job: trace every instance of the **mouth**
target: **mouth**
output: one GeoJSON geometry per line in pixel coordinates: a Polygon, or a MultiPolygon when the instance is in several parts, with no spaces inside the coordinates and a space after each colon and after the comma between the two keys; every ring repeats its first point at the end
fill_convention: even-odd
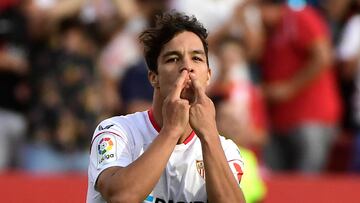
{"type": "Polygon", "coordinates": [[[194,90],[191,84],[186,84],[186,85],[182,90],[180,97],[181,99],[185,99],[189,101],[190,105],[191,104],[195,101],[195,95],[194,90]]]}

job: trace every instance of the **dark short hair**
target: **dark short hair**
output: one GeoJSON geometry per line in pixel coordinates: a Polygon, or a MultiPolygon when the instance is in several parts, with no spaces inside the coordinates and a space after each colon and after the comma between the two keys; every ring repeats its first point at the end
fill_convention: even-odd
{"type": "Polygon", "coordinates": [[[176,36],[176,35],[185,31],[189,31],[192,32],[198,36],[202,42],[206,56],[207,63],[209,66],[208,59],[208,45],[207,38],[208,34],[207,31],[201,23],[197,20],[195,16],[189,16],[183,13],[178,12],[174,11],[171,11],[166,13],[156,16],[156,23],[154,27],[149,28],[141,33],[139,37],[140,41],[143,45],[144,56],[149,70],[157,73],[157,60],[160,53],[164,45],[176,36]]]}

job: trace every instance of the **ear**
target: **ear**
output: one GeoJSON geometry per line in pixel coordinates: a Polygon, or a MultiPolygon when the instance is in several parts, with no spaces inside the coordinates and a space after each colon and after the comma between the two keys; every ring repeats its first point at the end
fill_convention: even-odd
{"type": "Polygon", "coordinates": [[[153,88],[158,88],[159,86],[158,74],[156,74],[156,73],[152,71],[148,71],[148,78],[153,88]]]}
{"type": "Polygon", "coordinates": [[[210,83],[210,80],[212,72],[210,68],[208,68],[207,81],[206,80],[207,87],[210,83]]]}

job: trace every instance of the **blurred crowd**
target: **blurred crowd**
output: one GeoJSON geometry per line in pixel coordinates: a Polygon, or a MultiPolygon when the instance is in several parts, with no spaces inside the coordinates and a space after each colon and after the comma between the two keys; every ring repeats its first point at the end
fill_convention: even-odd
{"type": "Polygon", "coordinates": [[[87,171],[88,149],[94,129],[98,122],[107,117],[150,109],[152,97],[152,88],[147,79],[147,68],[142,56],[142,49],[138,42],[138,35],[145,28],[153,25],[156,15],[173,9],[194,15],[209,29],[209,51],[212,79],[208,92],[216,107],[219,132],[232,140],[252,156],[260,168],[272,172],[298,172],[315,174],[329,172],[360,172],[360,0],[354,0],[136,0],[0,0],[0,171],[16,169],[39,172],[87,171]]]}

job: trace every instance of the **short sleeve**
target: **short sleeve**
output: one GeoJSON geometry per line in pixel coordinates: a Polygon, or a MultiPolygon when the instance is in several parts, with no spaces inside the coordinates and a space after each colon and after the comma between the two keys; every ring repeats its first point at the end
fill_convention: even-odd
{"type": "Polygon", "coordinates": [[[224,150],[229,166],[233,173],[235,178],[239,184],[240,184],[244,169],[244,161],[242,157],[239,149],[236,144],[232,141],[228,139],[226,140],[224,140],[223,146],[224,150]]]}
{"type": "Polygon", "coordinates": [[[296,23],[297,29],[296,27],[297,33],[297,38],[296,40],[298,45],[301,46],[306,49],[311,48],[311,47],[315,41],[326,39],[330,39],[329,31],[325,21],[319,14],[317,11],[310,7],[306,7],[305,9],[301,11],[297,11],[297,19],[296,23]]]}
{"type": "Polygon", "coordinates": [[[115,123],[108,119],[99,124],[95,130],[91,145],[90,158],[89,169],[88,173],[90,182],[94,188],[98,177],[101,172],[110,167],[117,166],[124,167],[130,164],[132,161],[131,147],[129,143],[128,135],[124,129],[119,123],[115,123]]]}

